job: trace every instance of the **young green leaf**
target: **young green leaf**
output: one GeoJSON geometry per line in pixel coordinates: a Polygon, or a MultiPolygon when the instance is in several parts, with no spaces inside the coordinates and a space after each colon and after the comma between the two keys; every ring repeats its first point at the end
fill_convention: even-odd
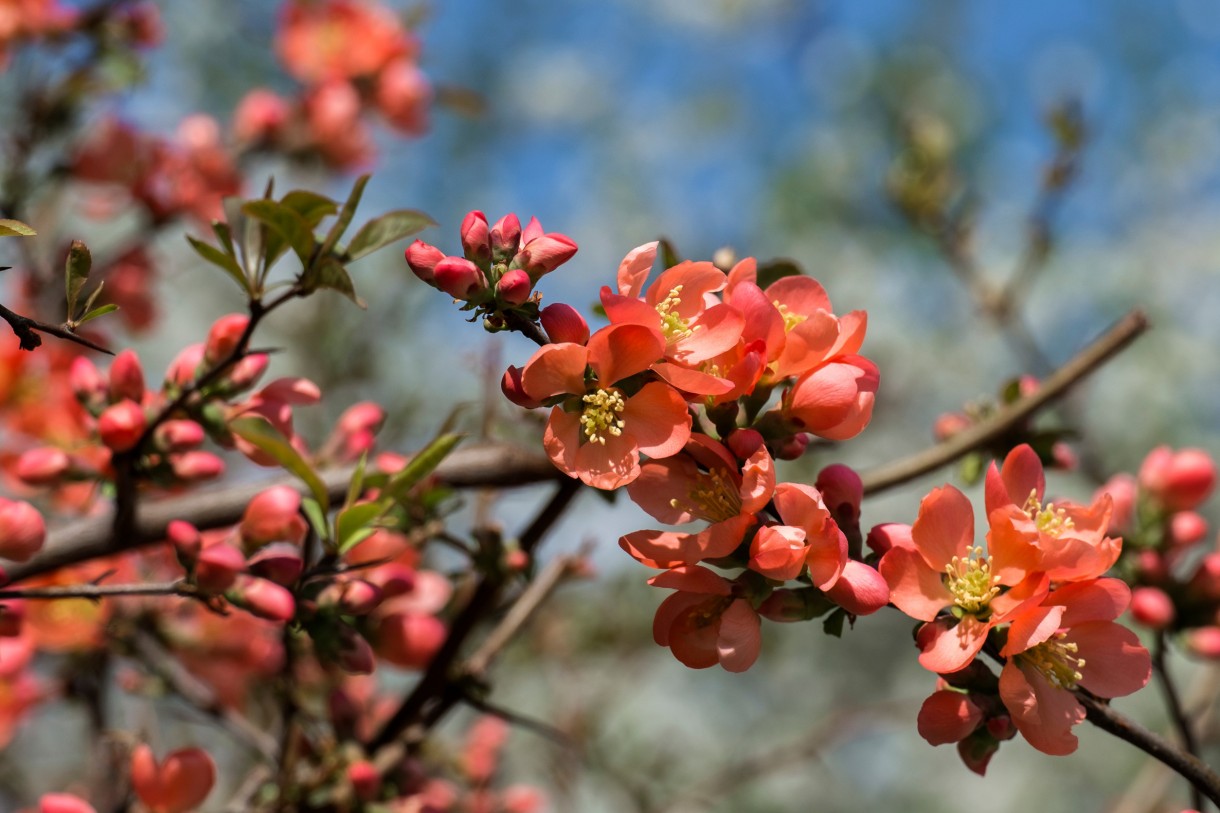
{"type": "Polygon", "coordinates": [[[36,231],[26,224],[20,221],[12,219],[0,219],[0,236],[32,236],[36,235],[36,231]]]}
{"type": "Polygon", "coordinates": [[[272,457],[283,467],[303,481],[309,488],[315,500],[321,505],[325,512],[329,510],[329,495],[324,483],[312,467],[280,432],[267,419],[257,416],[250,416],[237,419],[229,423],[229,430],[272,457]]]}
{"type": "Polygon", "coordinates": [[[334,200],[307,190],[294,190],[286,194],[280,202],[284,206],[298,213],[311,230],[317,227],[320,222],[324,217],[336,214],[338,210],[338,204],[334,200]]]}
{"type": "Polygon", "coordinates": [[[357,179],[347,200],[344,204],[335,222],[332,226],[322,244],[321,254],[325,255],[333,249],[350,224],[361,199],[364,189],[370,179],[370,175],[364,174],[357,179]]]}
{"type": "Polygon", "coordinates": [[[345,552],[374,531],[373,523],[384,514],[389,504],[384,499],[373,502],[359,503],[342,510],[336,518],[335,537],[340,554],[345,552]],[[361,532],[368,530],[368,534],[360,536],[361,532]]]}
{"type": "Polygon", "coordinates": [[[76,325],[81,325],[96,318],[115,311],[119,309],[119,304],[110,303],[88,311],[76,321],[76,325]]]}
{"type": "Polygon", "coordinates": [[[442,434],[413,456],[405,466],[391,477],[381,492],[382,497],[397,502],[401,501],[410,489],[433,471],[443,460],[465,437],[460,434],[442,434]]]}
{"type": "Polygon", "coordinates": [[[432,219],[422,212],[410,210],[397,210],[385,214],[366,223],[357,233],[347,248],[346,254],[349,260],[355,260],[394,242],[417,233],[427,227],[437,225],[432,219]]]}
{"type": "Polygon", "coordinates": [[[268,267],[277,260],[285,245],[291,247],[304,266],[308,265],[316,243],[312,230],[301,215],[292,209],[273,200],[254,200],[246,203],[242,208],[243,213],[265,224],[273,232],[267,236],[266,251],[266,260],[268,267]]]}
{"type": "Polygon", "coordinates": [[[91,266],[91,255],[86,245],[78,239],[72,242],[67,257],[65,271],[67,309],[68,319],[72,318],[76,311],[76,306],[79,295],[88,277],[91,266]]]}
{"type": "Polygon", "coordinates": [[[323,543],[329,548],[331,539],[329,526],[326,519],[326,515],[319,503],[313,497],[303,497],[301,503],[302,509],[314,532],[323,543]]]}
{"type": "Polygon", "coordinates": [[[234,257],[215,247],[191,236],[187,235],[188,242],[201,257],[221,269],[243,289],[247,294],[251,293],[250,284],[245,272],[234,257]]]}
{"type": "Polygon", "coordinates": [[[361,308],[366,308],[366,303],[356,294],[353,283],[344,265],[332,255],[323,255],[320,259],[308,265],[301,276],[299,284],[305,293],[310,293],[319,289],[327,289],[334,290],[344,295],[361,308]]]}

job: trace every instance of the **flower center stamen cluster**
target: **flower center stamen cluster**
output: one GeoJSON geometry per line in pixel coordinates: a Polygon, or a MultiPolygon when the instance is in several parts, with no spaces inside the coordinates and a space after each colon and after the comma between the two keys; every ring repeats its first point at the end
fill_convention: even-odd
{"type": "Polygon", "coordinates": [[[692,335],[697,328],[692,328],[675,310],[681,303],[681,297],[682,285],[677,285],[669,291],[666,297],[654,307],[661,318],[661,329],[667,341],[672,341],[686,338],[692,335]]]}
{"type": "Polygon", "coordinates": [[[1074,526],[1073,520],[1067,516],[1065,509],[1056,509],[1053,503],[1049,503],[1043,508],[1034,490],[1030,495],[1023,509],[1035,523],[1039,531],[1057,538],[1064,530],[1071,530],[1074,526]]]}
{"type": "Polygon", "coordinates": [[[586,394],[582,399],[585,405],[580,420],[584,433],[590,442],[605,445],[607,435],[617,437],[621,435],[626,423],[619,417],[625,408],[625,400],[619,392],[599,388],[595,393],[586,394]]]}
{"type": "Polygon", "coordinates": [[[946,586],[954,598],[954,603],[964,611],[974,613],[986,608],[991,600],[1000,592],[998,577],[993,576],[991,568],[992,557],[983,555],[982,547],[975,547],[964,557],[954,556],[946,568],[947,579],[946,586]]]}
{"type": "Polygon", "coordinates": [[[1081,670],[1086,664],[1085,659],[1076,656],[1078,649],[1077,644],[1065,641],[1066,633],[1058,632],[1046,641],[1018,655],[1021,660],[1039,671],[1056,687],[1070,690],[1075,688],[1083,676],[1081,670]]]}
{"type": "Polygon", "coordinates": [[[721,471],[712,470],[698,475],[686,496],[685,502],[676,498],[670,500],[671,507],[683,510],[708,521],[715,522],[725,521],[741,514],[742,504],[740,494],[735,483],[721,471]]]}
{"type": "Polygon", "coordinates": [[[779,312],[783,320],[784,324],[785,333],[791,332],[796,326],[806,321],[808,317],[803,315],[791,312],[788,306],[778,301],[772,302],[779,312]]]}

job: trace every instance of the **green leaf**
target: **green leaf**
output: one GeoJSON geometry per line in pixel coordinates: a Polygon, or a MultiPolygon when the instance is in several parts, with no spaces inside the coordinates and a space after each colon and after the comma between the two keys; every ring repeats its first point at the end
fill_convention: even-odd
{"type": "Polygon", "coordinates": [[[322,244],[321,254],[326,255],[331,251],[345,232],[352,220],[366,186],[371,176],[366,174],[358,177],[348,198],[322,244]]]}
{"type": "Polygon", "coordinates": [[[280,465],[303,481],[309,488],[314,498],[323,509],[324,513],[329,510],[329,495],[324,483],[312,467],[280,432],[267,419],[257,416],[238,418],[228,424],[230,431],[247,441],[276,460],[280,465]]]}
{"type": "Polygon", "coordinates": [[[382,490],[380,495],[396,503],[402,500],[410,489],[433,471],[454,448],[464,439],[464,435],[456,434],[442,434],[411,458],[404,468],[393,475],[382,490]]]}
{"type": "Polygon", "coordinates": [[[110,303],[88,311],[80,318],[75,322],[78,326],[83,324],[96,318],[115,311],[119,309],[119,305],[110,303]]]}
{"type": "Polygon", "coordinates": [[[330,543],[330,529],[326,520],[325,512],[317,501],[311,497],[303,497],[301,503],[302,509],[316,535],[325,543],[330,543]]]}
{"type": "Polygon", "coordinates": [[[372,524],[387,511],[388,503],[385,499],[374,502],[359,503],[345,509],[337,515],[335,534],[339,554],[342,554],[376,530],[372,524]],[[367,534],[361,535],[364,530],[367,534]]]}
{"type": "Polygon", "coordinates": [[[32,236],[36,235],[36,231],[26,224],[20,221],[12,219],[0,219],[0,236],[32,236]]]}
{"type": "Polygon", "coordinates": [[[777,280],[785,277],[803,275],[804,271],[797,263],[788,259],[777,259],[760,264],[757,269],[757,285],[764,289],[777,280]]]}
{"type": "Polygon", "coordinates": [[[247,294],[251,293],[250,284],[245,272],[234,257],[215,247],[187,234],[187,240],[194,249],[202,258],[226,272],[247,294]]]}
{"type": "Polygon", "coordinates": [[[410,210],[397,210],[385,214],[366,223],[357,233],[348,246],[346,254],[350,260],[355,260],[394,242],[417,233],[427,227],[437,225],[432,219],[422,212],[410,210]]]}
{"type": "Polygon", "coordinates": [[[236,258],[237,256],[232,237],[232,230],[228,223],[221,221],[212,221],[212,230],[220,242],[221,246],[225,253],[231,257],[236,258]]]}
{"type": "Polygon", "coordinates": [[[361,453],[360,458],[355,467],[347,492],[344,506],[350,506],[355,504],[364,489],[365,472],[367,467],[368,454],[367,450],[361,453]]]}
{"type": "Polygon", "coordinates": [[[301,215],[292,209],[273,200],[253,200],[243,205],[242,210],[244,214],[265,224],[273,232],[268,237],[265,250],[267,266],[273,264],[282,251],[285,244],[293,249],[303,265],[309,265],[316,243],[312,230],[301,215]]]}
{"type": "Polygon", "coordinates": [[[327,289],[334,290],[344,295],[361,308],[366,308],[366,304],[356,293],[351,278],[343,264],[332,255],[326,255],[307,266],[300,279],[300,284],[305,293],[311,293],[319,289],[327,289]]]}
{"type": "Polygon", "coordinates": [[[320,222],[324,217],[336,214],[339,205],[334,200],[308,190],[294,190],[286,194],[280,202],[284,206],[298,213],[311,230],[317,227],[320,222]]]}
{"type": "Polygon", "coordinates": [[[679,264],[682,260],[682,258],[671,241],[667,238],[659,238],[658,252],[662,262],[662,268],[667,269],[679,264]]]}
{"type": "Polygon", "coordinates": [[[76,311],[76,306],[79,295],[88,278],[91,266],[91,255],[86,245],[78,240],[73,240],[67,256],[65,271],[67,309],[68,319],[72,318],[76,311]]]}

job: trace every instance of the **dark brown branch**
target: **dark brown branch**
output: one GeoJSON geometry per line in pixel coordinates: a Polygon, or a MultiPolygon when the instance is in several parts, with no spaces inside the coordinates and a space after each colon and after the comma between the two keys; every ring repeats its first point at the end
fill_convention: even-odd
{"type": "Polygon", "coordinates": [[[144,583],[111,585],[97,584],[86,584],[45,587],[0,589],[0,600],[40,600],[87,599],[96,601],[108,597],[164,596],[169,595],[188,597],[198,597],[194,588],[180,581],[165,583],[144,583]]]}
{"type": "Polygon", "coordinates": [[[1148,319],[1141,310],[1133,310],[1095,341],[1041,382],[1037,391],[1001,409],[993,416],[926,450],[865,472],[862,476],[865,494],[873,494],[914,479],[952,462],[974,450],[987,445],[1023,422],[1049,403],[1061,397],[1075,385],[1129,345],[1149,327],[1148,319]]]}
{"type": "MultiPolygon", "coordinates": [[[[1177,688],[1168,669],[1166,658],[1166,643],[1164,631],[1159,630],[1156,634],[1152,650],[1152,663],[1154,671],[1165,697],[1170,718],[1182,741],[1182,745],[1189,754],[1199,758],[1199,745],[1186,714],[1177,688]]],[[[1200,789],[1192,783],[1191,788],[1192,807],[1197,811],[1204,811],[1204,801],[1200,789]]]]}
{"type": "Polygon", "coordinates": [[[1214,803],[1220,805],[1220,777],[1195,756],[1180,749],[1158,735],[1144,728],[1116,711],[1108,704],[1079,692],[1076,697],[1086,709],[1086,718],[1096,726],[1133,745],[1177,772],[1214,803]]]}
{"type": "Polygon", "coordinates": [[[79,344],[99,352],[114,355],[113,351],[61,326],[43,323],[15,312],[0,304],[0,317],[7,321],[14,333],[19,339],[21,350],[32,351],[41,345],[41,338],[39,332],[79,344]]]}
{"type": "MultiPolygon", "coordinates": [[[[43,551],[28,563],[15,566],[8,571],[11,581],[18,581],[92,559],[130,550],[164,539],[168,523],[176,519],[189,521],[201,529],[222,527],[237,523],[250,500],[258,493],[274,485],[291,485],[305,493],[305,488],[294,477],[282,477],[271,480],[203,490],[183,497],[146,502],[137,508],[132,534],[112,542],[110,516],[82,519],[52,531],[43,551]]],[[[488,444],[457,449],[442,462],[434,474],[439,481],[456,488],[491,487],[514,487],[567,478],[556,470],[547,457],[507,444],[488,444]]],[[[352,474],[352,466],[321,473],[334,502],[343,500],[352,474]]]]}

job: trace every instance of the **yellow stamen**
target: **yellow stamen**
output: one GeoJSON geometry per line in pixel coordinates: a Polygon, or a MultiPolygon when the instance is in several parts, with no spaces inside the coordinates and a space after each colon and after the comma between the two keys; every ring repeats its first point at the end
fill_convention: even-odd
{"type": "Polygon", "coordinates": [[[1049,639],[1017,655],[1022,662],[1037,669],[1055,686],[1069,690],[1074,689],[1083,677],[1081,670],[1085,665],[1085,660],[1076,656],[1078,649],[1077,644],[1065,641],[1066,632],[1057,632],[1049,639]]]}
{"type": "Polygon", "coordinates": [[[678,285],[671,289],[665,298],[654,307],[661,318],[661,327],[666,340],[670,342],[686,338],[692,335],[700,326],[691,327],[688,321],[675,312],[681,303],[681,297],[682,285],[678,285]]]}
{"type": "Polygon", "coordinates": [[[1056,509],[1053,503],[1048,503],[1044,508],[1038,499],[1036,489],[1031,491],[1030,495],[1022,509],[1035,523],[1039,531],[1057,538],[1063,531],[1073,529],[1074,525],[1073,520],[1067,516],[1065,509],[1056,509]]]}
{"type": "Polygon", "coordinates": [[[807,320],[808,317],[800,314],[792,313],[787,306],[777,300],[772,302],[779,311],[784,323],[785,333],[791,332],[791,330],[801,323],[807,320]]]}
{"type": "Polygon", "coordinates": [[[595,393],[585,395],[582,400],[585,404],[580,421],[586,436],[590,442],[605,445],[607,435],[615,437],[620,436],[625,425],[624,421],[618,417],[625,409],[625,401],[619,392],[599,388],[595,393]]]}
{"type": "Polygon", "coordinates": [[[982,547],[971,548],[966,557],[954,557],[945,569],[947,577],[946,586],[954,598],[955,604],[967,612],[976,614],[987,608],[989,603],[1000,591],[998,584],[999,578],[991,573],[992,558],[988,556],[984,557],[982,547]]]}
{"type": "Polygon", "coordinates": [[[717,470],[699,473],[692,484],[685,501],[675,498],[670,501],[670,506],[711,522],[719,522],[738,516],[741,512],[741,499],[738,487],[725,473],[717,470]]]}

